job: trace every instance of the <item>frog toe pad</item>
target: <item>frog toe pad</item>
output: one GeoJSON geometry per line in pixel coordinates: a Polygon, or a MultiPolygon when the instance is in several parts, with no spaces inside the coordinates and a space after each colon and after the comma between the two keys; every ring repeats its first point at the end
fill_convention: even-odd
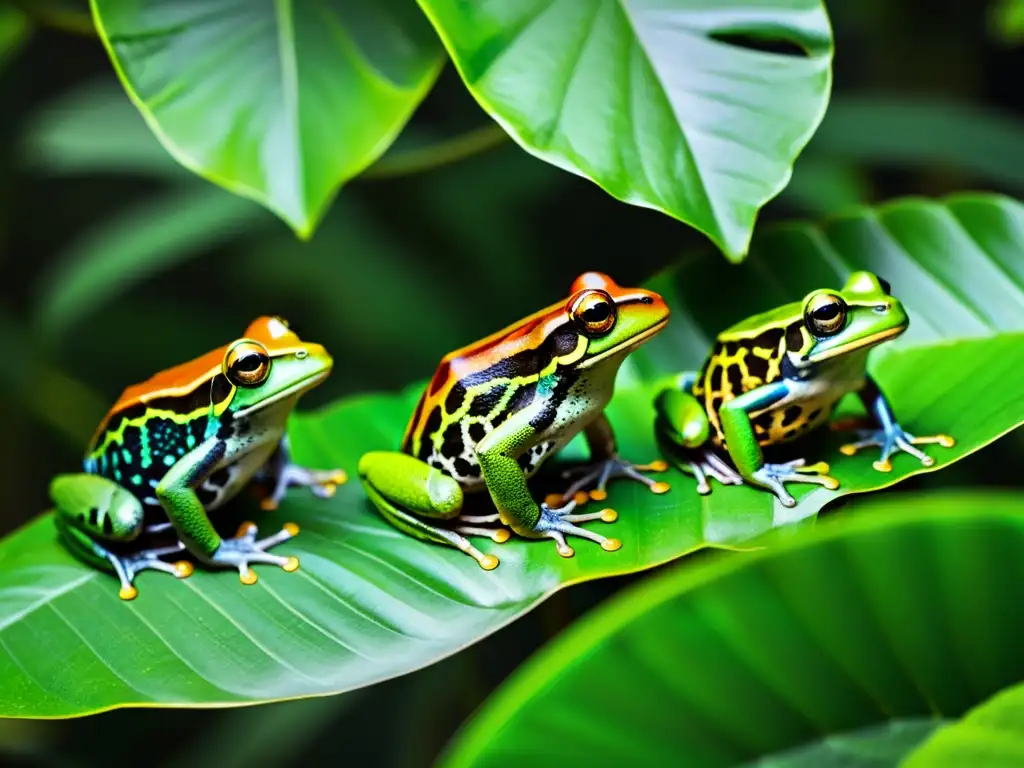
{"type": "Polygon", "coordinates": [[[294,572],[300,565],[297,557],[272,554],[266,550],[294,537],[298,532],[298,526],[293,523],[286,523],[279,532],[257,541],[258,527],[249,521],[241,525],[235,538],[223,540],[213,557],[214,564],[238,568],[240,582],[249,586],[258,582],[257,574],[250,568],[254,564],[266,564],[275,565],[288,572],[294,572]]]}
{"type": "Polygon", "coordinates": [[[618,516],[614,510],[606,509],[599,512],[574,515],[572,513],[576,506],[575,501],[558,508],[553,508],[546,504],[541,505],[541,516],[535,528],[537,536],[554,539],[559,556],[572,557],[575,553],[572,547],[566,543],[565,537],[569,535],[587,539],[599,544],[605,551],[615,551],[621,547],[621,542],[617,539],[606,537],[578,526],[576,523],[598,520],[608,523],[614,522],[618,516]]]}

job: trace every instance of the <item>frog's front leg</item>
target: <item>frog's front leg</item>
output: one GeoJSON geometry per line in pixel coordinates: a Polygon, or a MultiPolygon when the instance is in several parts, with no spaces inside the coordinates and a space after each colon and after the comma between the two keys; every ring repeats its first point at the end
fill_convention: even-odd
{"type": "Polygon", "coordinates": [[[750,414],[770,408],[779,404],[791,394],[788,382],[781,381],[755,388],[725,403],[718,411],[728,453],[741,476],[750,483],[771,490],[785,507],[795,506],[796,501],[784,486],[786,482],[814,483],[830,489],[838,488],[838,481],[827,475],[828,465],[822,462],[810,466],[802,459],[779,464],[766,463],[750,419],[750,414]]]}
{"type": "Polygon", "coordinates": [[[578,503],[571,501],[557,508],[545,503],[538,505],[530,494],[523,471],[516,459],[535,444],[539,419],[546,404],[542,400],[538,404],[518,412],[486,436],[477,446],[477,456],[486,485],[498,511],[501,521],[519,535],[528,538],[552,538],[560,555],[571,558],[575,552],[566,542],[565,535],[577,536],[594,541],[607,551],[616,551],[622,546],[618,539],[605,537],[579,527],[576,523],[597,520],[613,522],[617,517],[608,510],[595,513],[577,515],[571,514],[578,503]]]}
{"type": "Polygon", "coordinates": [[[625,461],[619,457],[613,430],[606,415],[602,413],[584,429],[584,434],[593,460],[587,465],[566,471],[562,477],[583,473],[563,494],[553,494],[546,501],[550,503],[563,505],[574,499],[578,505],[590,500],[602,501],[607,498],[606,484],[612,479],[624,477],[643,483],[654,493],[661,494],[670,490],[669,484],[646,477],[642,472],[663,472],[669,467],[665,461],[659,460],[643,465],[625,461]],[[584,489],[593,486],[589,493],[584,489]]]}
{"type": "Polygon", "coordinates": [[[856,430],[857,441],[839,447],[844,455],[852,456],[864,448],[873,447],[881,447],[881,458],[873,463],[873,467],[879,472],[888,472],[892,471],[891,456],[900,450],[917,458],[925,466],[932,466],[935,460],[913,446],[923,444],[937,444],[947,448],[955,446],[955,439],[945,434],[917,437],[906,432],[898,423],[890,405],[875,381],[869,375],[858,394],[866,409],[878,426],[877,428],[856,430]]]}
{"type": "Polygon", "coordinates": [[[333,496],[338,485],[344,484],[347,480],[347,474],[341,469],[329,470],[313,470],[298,465],[292,462],[289,448],[287,434],[280,440],[278,448],[272,457],[257,475],[257,479],[267,481],[272,484],[272,492],[260,502],[263,510],[275,510],[290,486],[307,486],[319,497],[328,498],[333,496]]]}
{"type": "Polygon", "coordinates": [[[170,468],[155,489],[155,493],[186,549],[207,565],[238,568],[241,583],[253,584],[258,580],[250,565],[260,563],[276,565],[291,573],[299,567],[298,558],[270,554],[266,550],[291,538],[299,532],[295,523],[286,523],[279,532],[261,540],[256,539],[257,527],[252,523],[243,523],[233,539],[222,539],[210,521],[194,489],[207,478],[225,456],[226,444],[215,437],[205,441],[184,456],[170,468]]]}
{"type": "Polygon", "coordinates": [[[123,543],[135,541],[143,531],[144,515],[141,503],[135,496],[112,480],[96,475],[82,473],[58,476],[51,482],[50,493],[56,509],[55,522],[62,540],[72,553],[90,565],[114,573],[120,581],[119,596],[125,600],[132,600],[139,594],[134,584],[135,575],[144,570],[158,570],[184,579],[193,572],[192,564],[186,561],[169,563],[160,559],[165,555],[182,553],[182,546],[143,550],[131,555],[118,555],[103,545],[102,540],[123,543]]]}
{"type": "Polygon", "coordinates": [[[487,529],[476,527],[480,523],[498,522],[498,515],[468,516],[461,514],[464,497],[461,486],[453,478],[420,460],[404,453],[379,451],[365,454],[361,457],[358,468],[360,479],[370,500],[385,519],[401,531],[422,540],[454,547],[474,558],[481,568],[490,571],[499,565],[498,557],[483,554],[468,541],[467,534],[488,536],[498,543],[506,542],[511,534],[504,528],[487,529]],[[421,518],[452,521],[468,524],[449,529],[433,525],[421,518]]]}

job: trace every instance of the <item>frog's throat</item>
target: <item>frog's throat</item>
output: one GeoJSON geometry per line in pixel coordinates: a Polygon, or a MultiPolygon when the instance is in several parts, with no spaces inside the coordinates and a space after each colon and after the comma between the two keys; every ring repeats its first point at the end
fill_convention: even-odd
{"type": "Polygon", "coordinates": [[[904,324],[856,340],[844,345],[829,349],[818,355],[810,356],[806,359],[809,363],[814,364],[867,347],[873,346],[886,340],[900,335],[909,327],[904,324]]]}
{"type": "Polygon", "coordinates": [[[580,369],[588,368],[605,359],[620,353],[624,350],[638,346],[661,330],[668,322],[668,317],[651,328],[631,338],[627,341],[579,364],[580,369]]]}
{"type": "Polygon", "coordinates": [[[247,408],[239,411],[235,414],[235,418],[242,418],[254,412],[262,410],[277,402],[285,399],[317,385],[329,375],[330,369],[313,374],[302,379],[291,386],[266,399],[247,408]]]}

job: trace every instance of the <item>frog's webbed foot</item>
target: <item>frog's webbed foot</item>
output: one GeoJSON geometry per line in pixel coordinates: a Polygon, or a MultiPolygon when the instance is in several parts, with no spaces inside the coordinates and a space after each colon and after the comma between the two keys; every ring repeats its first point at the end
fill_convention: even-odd
{"type": "Polygon", "coordinates": [[[654,480],[645,476],[644,472],[662,472],[668,469],[667,461],[659,460],[643,465],[631,463],[615,456],[583,466],[572,468],[563,472],[563,479],[579,474],[583,474],[563,494],[552,494],[545,500],[552,506],[559,504],[564,505],[572,501],[582,505],[589,500],[602,501],[607,498],[606,484],[613,479],[623,477],[645,484],[653,493],[662,494],[671,489],[668,483],[654,480]]]}
{"type": "Polygon", "coordinates": [[[261,501],[261,508],[268,511],[275,510],[291,485],[309,487],[319,498],[330,498],[335,494],[337,486],[347,482],[347,475],[342,469],[326,470],[312,470],[291,462],[287,436],[281,440],[278,450],[278,454],[266,470],[260,473],[261,478],[273,483],[273,488],[270,494],[261,501]]]}
{"type": "Polygon", "coordinates": [[[470,515],[461,515],[455,518],[456,522],[467,524],[456,527],[455,531],[465,536],[484,536],[490,538],[497,543],[504,543],[511,538],[511,532],[504,527],[490,528],[478,527],[482,524],[500,523],[500,514],[494,514],[474,516],[470,515]]]}
{"type": "Polygon", "coordinates": [[[181,553],[186,549],[179,541],[177,545],[146,550],[130,556],[118,556],[105,550],[104,552],[120,582],[119,597],[123,600],[133,600],[139,593],[133,582],[137,574],[145,570],[155,570],[170,574],[180,579],[188,578],[195,570],[191,562],[184,560],[172,563],[161,560],[163,556],[181,553]]]}
{"type": "Polygon", "coordinates": [[[881,447],[881,458],[873,463],[873,467],[879,472],[890,472],[892,468],[891,457],[898,452],[905,452],[918,459],[922,465],[928,467],[934,465],[935,459],[925,454],[913,446],[925,444],[936,444],[948,448],[955,446],[955,440],[950,436],[943,434],[917,437],[905,432],[898,424],[894,424],[888,429],[883,428],[873,429],[856,429],[856,441],[840,446],[840,452],[850,457],[863,449],[873,447],[881,447]]]}
{"type": "Polygon", "coordinates": [[[708,478],[714,479],[723,485],[743,485],[743,479],[734,469],[712,450],[703,447],[683,451],[678,458],[673,458],[673,462],[677,468],[686,473],[694,476],[697,482],[696,491],[703,496],[711,493],[712,489],[708,478]]]}
{"type": "Polygon", "coordinates": [[[830,466],[824,462],[818,462],[808,466],[803,458],[787,462],[776,464],[765,464],[753,473],[752,478],[758,484],[772,491],[784,506],[791,507],[796,506],[796,500],[785,488],[785,482],[810,483],[820,485],[828,489],[833,490],[839,487],[838,481],[827,474],[830,466]]]}
{"type": "Polygon", "coordinates": [[[292,556],[286,557],[269,553],[268,549],[294,537],[300,529],[293,523],[286,523],[279,532],[257,541],[256,536],[259,528],[252,522],[246,522],[241,525],[235,538],[223,540],[211,559],[214,565],[238,567],[240,580],[244,584],[251,585],[257,582],[257,574],[249,567],[253,564],[269,564],[278,566],[290,573],[299,568],[299,558],[292,556]]]}
{"type": "Polygon", "coordinates": [[[605,551],[617,551],[622,545],[618,539],[606,537],[579,527],[576,523],[600,520],[610,523],[617,519],[617,514],[614,510],[606,509],[599,512],[582,514],[571,514],[578,504],[574,500],[556,509],[545,503],[540,505],[540,517],[534,529],[538,537],[550,538],[554,540],[559,554],[563,557],[573,557],[574,549],[566,543],[565,536],[570,535],[585,538],[598,543],[605,551]]]}

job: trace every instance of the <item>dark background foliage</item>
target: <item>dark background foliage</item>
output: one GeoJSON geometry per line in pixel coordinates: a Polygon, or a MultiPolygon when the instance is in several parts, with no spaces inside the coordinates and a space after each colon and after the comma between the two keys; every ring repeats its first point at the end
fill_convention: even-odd
{"type": "MultiPolygon", "coordinates": [[[[604,269],[624,284],[642,281],[687,249],[707,247],[704,237],[663,215],[618,203],[592,184],[533,159],[508,140],[461,162],[402,177],[357,179],[343,189],[311,243],[303,244],[274,216],[256,208],[213,237],[199,237],[166,269],[154,263],[155,248],[139,240],[139,282],[115,292],[60,333],[46,333],[45,287],[65,274],[67,253],[100,230],[181,188],[176,208],[187,210],[206,186],[140,163],[133,171],[64,173],[33,149],[39,111],[87,83],[107,84],[95,100],[124,100],[103,48],[91,37],[39,25],[22,53],[0,74],[0,265],[0,334],[6,359],[0,376],[3,447],[0,532],[9,531],[46,507],[46,485],[52,473],[75,468],[92,427],[124,386],[235,337],[256,314],[284,313],[305,336],[324,343],[336,357],[335,373],[303,402],[308,409],[353,392],[396,387],[430,375],[439,356],[562,296],[582,269],[604,269]]],[[[992,26],[988,3],[959,0],[862,0],[831,4],[837,51],[832,105],[822,127],[797,164],[792,184],[762,214],[759,227],[774,220],[823,214],[847,205],[909,194],[938,195],[965,189],[991,189],[1019,195],[1024,179],[1021,73],[1024,51],[992,26]]],[[[517,664],[575,617],[630,580],[623,578],[574,588],[557,595],[530,615],[455,657],[410,676],[345,696],[231,711],[117,712],[65,723],[0,723],[0,746],[30,764],[97,765],[119,759],[156,764],[260,765],[303,760],[352,761],[360,765],[426,765],[457,727],[517,664]]],[[[486,119],[449,65],[398,144],[425,143],[486,125],[486,119]]],[[[1016,434],[938,476],[905,484],[1010,484],[1021,441],[1016,434]]],[[[125,135],[137,134],[138,118],[127,108],[125,135]]],[[[708,302],[728,285],[708,285],[708,302]]]]}

